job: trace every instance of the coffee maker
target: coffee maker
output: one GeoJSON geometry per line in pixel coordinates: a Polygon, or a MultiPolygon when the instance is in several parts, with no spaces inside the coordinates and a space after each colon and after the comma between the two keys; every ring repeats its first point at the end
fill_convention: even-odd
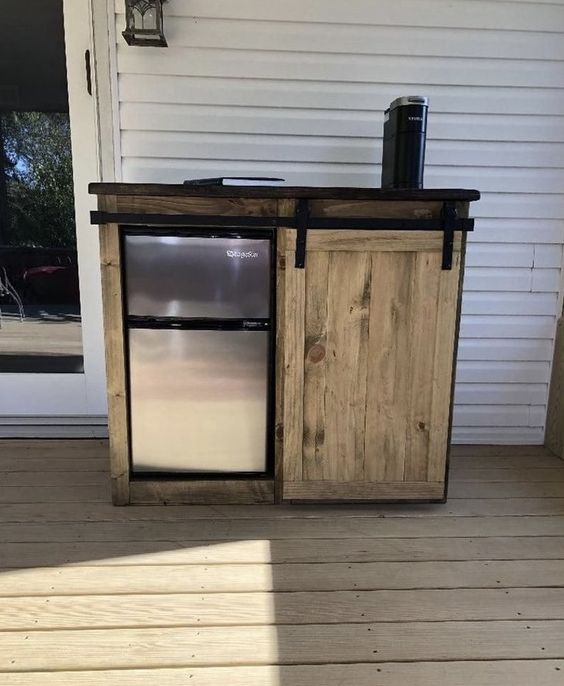
{"type": "Polygon", "coordinates": [[[423,96],[402,96],[393,101],[385,112],[381,188],[392,188],[419,189],[423,188],[423,181],[428,108],[428,98],[423,96]]]}

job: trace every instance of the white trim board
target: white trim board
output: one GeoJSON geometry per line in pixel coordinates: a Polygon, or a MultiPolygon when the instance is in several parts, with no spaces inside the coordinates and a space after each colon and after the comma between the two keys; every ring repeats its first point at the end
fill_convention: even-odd
{"type": "Polygon", "coordinates": [[[107,417],[101,416],[79,417],[75,416],[55,417],[27,417],[15,416],[13,417],[0,417],[0,438],[104,438],[108,437],[107,417]]]}

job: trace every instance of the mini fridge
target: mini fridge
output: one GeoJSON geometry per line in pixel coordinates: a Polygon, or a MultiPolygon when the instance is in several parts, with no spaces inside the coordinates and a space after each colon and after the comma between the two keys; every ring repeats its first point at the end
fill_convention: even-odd
{"type": "Polygon", "coordinates": [[[204,236],[187,232],[168,233],[145,231],[127,231],[123,244],[129,359],[129,390],[132,470],[138,474],[251,474],[264,473],[268,470],[269,422],[271,412],[272,354],[272,276],[273,242],[270,233],[241,234],[232,232],[204,236]]]}

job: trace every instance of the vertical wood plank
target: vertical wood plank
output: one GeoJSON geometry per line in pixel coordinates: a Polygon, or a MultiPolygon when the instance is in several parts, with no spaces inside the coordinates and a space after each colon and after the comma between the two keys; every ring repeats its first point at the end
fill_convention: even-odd
{"type": "MultiPolygon", "coordinates": [[[[115,505],[124,505],[129,503],[129,444],[127,410],[124,331],[123,327],[122,280],[119,233],[119,227],[114,224],[100,227],[100,251],[102,282],[103,313],[105,340],[109,435],[112,490],[112,498],[115,505]]],[[[115,198],[106,196],[103,208],[108,211],[115,211],[115,198]]]]}
{"type": "Polygon", "coordinates": [[[413,343],[410,337],[410,327],[411,277],[415,263],[416,253],[376,253],[372,254],[372,282],[370,304],[370,327],[368,353],[368,378],[367,385],[365,451],[366,455],[365,480],[370,481],[402,481],[404,477],[409,386],[406,362],[409,358],[409,350],[413,343]]]}
{"type": "MultiPolygon", "coordinates": [[[[275,381],[275,400],[274,473],[275,478],[274,491],[275,502],[281,502],[283,495],[284,465],[284,421],[285,345],[286,314],[285,309],[286,295],[285,291],[286,259],[286,248],[289,229],[280,228],[276,234],[277,251],[276,278],[276,318],[275,381]]],[[[292,216],[295,212],[295,201],[280,199],[277,203],[277,216],[292,216]]]]}
{"type": "Polygon", "coordinates": [[[327,359],[326,355],[327,339],[329,257],[328,252],[308,253],[306,267],[305,352],[304,371],[304,433],[303,456],[303,478],[313,480],[324,478],[325,447],[326,422],[325,417],[325,399],[327,359]]]}
{"type": "MultiPolygon", "coordinates": [[[[284,393],[284,482],[298,481],[302,479],[303,438],[304,359],[305,290],[305,270],[294,268],[295,252],[286,250],[285,291],[284,372],[285,374],[284,393]]],[[[287,231],[295,234],[295,230],[287,231]]]]}
{"type": "Polygon", "coordinates": [[[435,336],[442,255],[428,252],[417,254],[412,279],[410,313],[410,349],[406,364],[409,385],[408,412],[408,420],[406,438],[406,458],[404,474],[404,481],[426,481],[431,427],[431,409],[433,386],[433,365],[435,357],[435,336]]]}
{"type": "Polygon", "coordinates": [[[285,230],[281,229],[277,233],[276,274],[276,323],[275,346],[275,390],[274,451],[274,469],[275,483],[274,492],[275,502],[279,502],[282,498],[282,487],[284,476],[284,384],[285,376],[284,371],[285,329],[286,325],[285,316],[285,230]]]}
{"type": "Polygon", "coordinates": [[[364,480],[364,437],[365,429],[369,306],[371,269],[370,254],[364,253],[332,252],[329,259],[328,313],[327,345],[326,400],[325,461],[324,478],[340,481],[364,480]]]}
{"type": "Polygon", "coordinates": [[[433,363],[433,372],[428,461],[427,468],[427,480],[437,482],[444,481],[446,474],[446,464],[448,452],[452,378],[454,373],[454,357],[457,322],[457,303],[459,295],[460,266],[462,258],[461,253],[454,253],[452,270],[441,271],[437,307],[437,320],[434,345],[435,351],[433,363]]]}

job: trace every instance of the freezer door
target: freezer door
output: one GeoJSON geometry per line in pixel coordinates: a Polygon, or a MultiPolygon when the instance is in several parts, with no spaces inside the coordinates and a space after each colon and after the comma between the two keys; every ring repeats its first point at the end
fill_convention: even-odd
{"type": "Polygon", "coordinates": [[[133,470],[139,472],[264,472],[266,468],[268,357],[268,332],[146,329],[132,329],[129,333],[130,359],[131,442],[133,470]]]}
{"type": "Polygon", "coordinates": [[[153,317],[200,318],[268,318],[270,314],[270,243],[269,239],[207,238],[183,236],[126,235],[125,240],[125,270],[128,314],[153,317]]]}

